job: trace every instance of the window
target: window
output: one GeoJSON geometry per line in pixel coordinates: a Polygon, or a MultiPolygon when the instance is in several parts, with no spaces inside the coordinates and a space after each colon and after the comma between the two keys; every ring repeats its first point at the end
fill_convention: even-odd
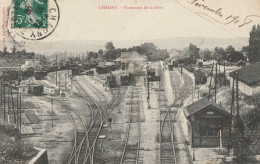
{"type": "Polygon", "coordinates": [[[200,135],[204,137],[218,137],[219,135],[219,128],[200,128],[200,135]]]}
{"type": "Polygon", "coordinates": [[[25,92],[25,88],[23,88],[23,92],[25,92]]]}

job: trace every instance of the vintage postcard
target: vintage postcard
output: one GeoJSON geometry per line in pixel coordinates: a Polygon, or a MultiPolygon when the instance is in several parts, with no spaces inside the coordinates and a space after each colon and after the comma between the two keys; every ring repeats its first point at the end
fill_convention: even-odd
{"type": "Polygon", "coordinates": [[[223,164],[228,163],[251,164],[260,163],[260,0],[0,0],[0,164],[152,164],[223,164]]]}

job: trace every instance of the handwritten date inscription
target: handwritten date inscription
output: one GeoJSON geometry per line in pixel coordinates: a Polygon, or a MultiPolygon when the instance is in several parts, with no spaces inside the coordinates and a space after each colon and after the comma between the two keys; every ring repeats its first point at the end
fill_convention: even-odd
{"type": "Polygon", "coordinates": [[[226,13],[224,8],[220,7],[215,7],[213,4],[212,6],[205,0],[174,0],[178,3],[185,8],[205,19],[206,19],[212,22],[218,23],[224,25],[232,25],[232,24],[240,28],[250,24],[258,19],[260,18],[260,15],[250,15],[242,16],[231,13],[226,13]]]}

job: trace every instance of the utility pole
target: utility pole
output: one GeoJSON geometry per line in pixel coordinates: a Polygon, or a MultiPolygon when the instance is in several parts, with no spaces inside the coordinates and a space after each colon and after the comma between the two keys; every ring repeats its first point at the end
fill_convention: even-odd
{"type": "Polygon", "coordinates": [[[18,122],[19,124],[19,118],[18,120],[19,116],[19,88],[17,91],[17,113],[16,111],[17,117],[16,115],[17,119],[16,124],[17,128],[20,128],[17,126],[19,126],[18,122]]]}
{"type": "Polygon", "coordinates": [[[148,95],[147,99],[149,102],[150,98],[150,94],[149,83],[149,77],[147,77],[148,89],[148,95]]]}
{"type": "Polygon", "coordinates": [[[20,134],[22,130],[21,127],[22,122],[21,117],[22,119],[21,115],[22,113],[21,106],[22,106],[21,101],[21,92],[20,95],[20,134]]]}
{"type": "Polygon", "coordinates": [[[59,75],[59,95],[60,93],[60,73],[59,75]]]}
{"type": "Polygon", "coordinates": [[[4,96],[3,94],[4,98],[4,105],[3,103],[4,107],[4,122],[6,119],[6,108],[5,110],[6,106],[5,98],[6,100],[5,86],[5,71],[3,71],[3,92],[4,96]]]}
{"type": "Polygon", "coordinates": [[[221,68],[220,61],[219,63],[219,78],[220,88],[221,86],[221,76],[220,75],[221,71],[220,66],[221,68]]]}
{"type": "Polygon", "coordinates": [[[12,106],[14,119],[14,124],[16,121],[16,115],[15,111],[14,102],[13,96],[12,87],[10,87],[11,93],[12,106]]]}
{"type": "Polygon", "coordinates": [[[54,101],[52,97],[51,101],[52,109],[51,113],[52,119],[52,128],[53,126],[53,101],[54,101]]]}
{"type": "Polygon", "coordinates": [[[210,83],[209,90],[208,101],[210,98],[211,94],[210,90],[211,91],[212,77],[213,75],[214,63],[213,63],[210,75],[211,76],[210,79],[210,83]]]}
{"type": "Polygon", "coordinates": [[[10,82],[8,85],[8,96],[7,94],[8,98],[8,118],[7,116],[8,120],[8,123],[10,123],[10,82]]]}
{"type": "Polygon", "coordinates": [[[200,87],[198,83],[198,98],[199,100],[200,95],[199,91],[200,87]]]}
{"type": "Polygon", "coordinates": [[[224,62],[224,74],[225,86],[226,88],[226,74],[225,61],[224,62]]]}
{"type": "Polygon", "coordinates": [[[65,90],[67,90],[67,74],[65,74],[65,90]]]}
{"type": "Polygon", "coordinates": [[[2,102],[2,97],[3,91],[2,93],[3,89],[2,91],[3,86],[3,82],[1,78],[1,97],[0,102],[1,100],[0,112],[2,111],[2,106],[3,100],[2,102]]]}
{"type": "Polygon", "coordinates": [[[183,75],[183,67],[181,65],[181,78],[183,75]]]}
{"type": "Polygon", "coordinates": [[[218,74],[217,76],[218,72],[217,66],[218,66],[216,62],[216,69],[215,82],[215,104],[217,100],[217,82],[218,74]]]}
{"type": "Polygon", "coordinates": [[[73,76],[70,77],[71,81],[71,95],[73,95],[73,76]]]}
{"type": "Polygon", "coordinates": [[[56,87],[57,85],[57,77],[58,79],[57,75],[58,67],[57,58],[58,58],[56,54],[56,87]]]}
{"type": "Polygon", "coordinates": [[[234,92],[235,78],[235,71],[233,77],[232,93],[231,108],[230,116],[230,120],[229,135],[229,141],[228,154],[228,156],[230,152],[231,140],[232,125],[233,119],[233,114],[234,100],[234,92]]]}
{"type": "Polygon", "coordinates": [[[237,116],[239,116],[239,95],[238,91],[239,87],[238,84],[239,86],[238,81],[238,73],[236,73],[236,101],[237,105],[236,103],[237,112],[237,116]]]}

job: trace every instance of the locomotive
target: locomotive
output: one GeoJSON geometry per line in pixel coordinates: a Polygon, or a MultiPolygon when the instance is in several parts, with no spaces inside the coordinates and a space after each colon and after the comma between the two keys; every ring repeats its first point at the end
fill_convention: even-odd
{"type": "Polygon", "coordinates": [[[106,81],[106,85],[107,83],[110,88],[114,88],[118,87],[116,80],[116,77],[115,76],[111,74],[112,75],[108,75],[106,81]]]}

